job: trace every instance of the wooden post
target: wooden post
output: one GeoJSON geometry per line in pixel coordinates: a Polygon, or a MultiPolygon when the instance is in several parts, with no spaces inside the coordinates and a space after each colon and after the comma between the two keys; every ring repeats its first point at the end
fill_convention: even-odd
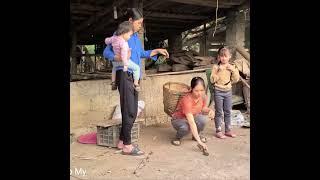
{"type": "Polygon", "coordinates": [[[238,52],[247,60],[250,62],[250,54],[247,52],[246,51],[243,47],[239,46],[236,45],[235,47],[238,52]]]}
{"type": "Polygon", "coordinates": [[[204,37],[204,48],[203,46],[204,50],[204,56],[207,56],[207,50],[208,52],[207,47],[207,36],[206,29],[207,31],[206,24],[207,23],[204,23],[204,27],[203,31],[204,37]]]}
{"type": "Polygon", "coordinates": [[[181,33],[176,33],[178,34],[175,34],[171,36],[170,35],[168,41],[169,51],[180,50],[182,49],[182,38],[181,33]]]}
{"type": "Polygon", "coordinates": [[[245,84],[245,86],[243,86],[243,95],[245,100],[245,104],[247,109],[247,111],[250,115],[250,84],[249,86],[250,80],[244,80],[242,79],[243,84],[245,84]]]}
{"type": "Polygon", "coordinates": [[[76,32],[73,32],[72,37],[72,42],[71,55],[72,59],[70,69],[70,73],[73,74],[77,74],[77,69],[76,54],[76,53],[77,37],[76,32]]]}
{"type": "MultiPolygon", "coordinates": [[[[244,47],[245,35],[245,22],[244,15],[240,13],[237,11],[232,11],[227,14],[227,18],[229,19],[226,30],[226,44],[234,47],[238,46],[240,47],[244,47]]],[[[241,56],[238,52],[234,51],[233,54],[232,60],[236,59],[241,58],[241,56]]]]}
{"type": "MultiPolygon", "coordinates": [[[[146,59],[144,58],[142,58],[142,70],[141,68],[142,72],[142,79],[145,79],[146,77],[145,70],[145,66],[146,62],[145,64],[146,59]]],[[[138,32],[139,36],[139,37],[141,41],[143,49],[144,49],[144,29],[142,29],[138,32]]]]}
{"type": "Polygon", "coordinates": [[[96,69],[96,58],[97,52],[96,54],[97,49],[97,45],[95,44],[94,54],[95,54],[94,58],[95,58],[94,71],[95,73],[96,69]]]}

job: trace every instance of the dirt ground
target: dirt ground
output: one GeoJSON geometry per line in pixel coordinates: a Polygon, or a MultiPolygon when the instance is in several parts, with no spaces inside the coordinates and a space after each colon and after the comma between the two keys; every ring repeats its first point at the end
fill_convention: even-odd
{"type": "Polygon", "coordinates": [[[176,133],[169,123],[156,126],[142,128],[140,132],[139,145],[140,149],[146,152],[146,155],[138,157],[121,155],[117,149],[93,145],[80,144],[76,142],[70,144],[71,151],[70,158],[70,179],[74,180],[79,179],[102,180],[141,179],[152,180],[156,179],[177,180],[192,180],[196,179],[211,180],[250,180],[250,129],[240,128],[234,128],[234,132],[239,136],[235,138],[220,139],[214,138],[213,124],[213,120],[207,124],[203,133],[208,139],[209,156],[204,156],[197,147],[196,142],[191,140],[191,134],[184,138],[181,146],[175,146],[171,145],[170,141],[176,133]]]}

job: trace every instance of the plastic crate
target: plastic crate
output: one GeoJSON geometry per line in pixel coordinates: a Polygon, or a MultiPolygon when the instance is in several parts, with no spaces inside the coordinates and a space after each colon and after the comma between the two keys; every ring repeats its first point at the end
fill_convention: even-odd
{"type": "MultiPolygon", "coordinates": [[[[97,127],[97,145],[104,146],[113,147],[117,147],[117,145],[119,138],[121,128],[121,124],[116,124],[118,125],[113,125],[108,127],[98,126],[97,127]]],[[[140,129],[140,124],[137,122],[136,121],[133,125],[131,132],[131,142],[133,143],[138,141],[140,129]]]]}

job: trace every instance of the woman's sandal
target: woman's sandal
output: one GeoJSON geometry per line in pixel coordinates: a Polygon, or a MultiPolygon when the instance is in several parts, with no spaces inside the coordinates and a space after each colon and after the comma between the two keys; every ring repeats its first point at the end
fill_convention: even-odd
{"type": "MultiPolygon", "coordinates": [[[[123,148],[124,147],[120,148],[118,146],[116,147],[118,150],[122,150],[123,148]]],[[[138,147],[138,144],[131,144],[135,147],[138,147]]]]}
{"type": "Polygon", "coordinates": [[[176,146],[180,146],[181,144],[181,143],[180,139],[175,139],[171,141],[172,144],[176,146]]]}
{"type": "Polygon", "coordinates": [[[141,87],[138,85],[134,85],[135,90],[138,92],[142,91],[141,90],[141,87]]]}
{"type": "Polygon", "coordinates": [[[131,152],[126,152],[122,151],[123,156],[124,155],[127,155],[138,156],[146,154],[137,147],[138,146],[133,146],[133,148],[131,152]]]}

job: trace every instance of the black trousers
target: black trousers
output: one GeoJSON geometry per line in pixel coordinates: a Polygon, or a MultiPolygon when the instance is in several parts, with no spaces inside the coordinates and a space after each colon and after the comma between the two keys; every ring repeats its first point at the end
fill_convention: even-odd
{"type": "Polygon", "coordinates": [[[124,145],[130,145],[131,143],[131,131],[132,127],[137,115],[138,103],[138,92],[134,90],[133,76],[131,73],[127,72],[123,72],[122,70],[118,70],[117,72],[116,70],[116,84],[117,84],[120,96],[120,101],[122,120],[122,125],[119,139],[122,140],[124,145]]]}

